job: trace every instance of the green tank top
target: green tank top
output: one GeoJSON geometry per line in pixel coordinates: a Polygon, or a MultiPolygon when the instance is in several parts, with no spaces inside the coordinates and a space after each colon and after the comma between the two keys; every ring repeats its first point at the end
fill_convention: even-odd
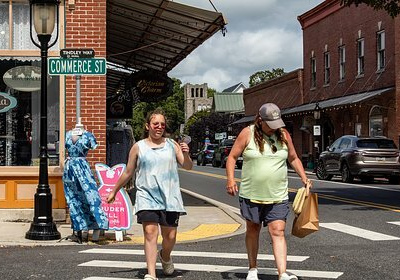
{"type": "Polygon", "coordinates": [[[239,194],[241,197],[253,200],[266,201],[280,201],[288,199],[288,174],[287,167],[288,149],[286,144],[281,145],[275,135],[269,137],[275,141],[274,145],[277,147],[277,151],[273,154],[269,141],[267,141],[268,137],[264,135],[264,152],[261,154],[255,142],[254,135],[254,125],[250,125],[251,137],[248,145],[243,152],[242,178],[239,190],[239,194]]]}

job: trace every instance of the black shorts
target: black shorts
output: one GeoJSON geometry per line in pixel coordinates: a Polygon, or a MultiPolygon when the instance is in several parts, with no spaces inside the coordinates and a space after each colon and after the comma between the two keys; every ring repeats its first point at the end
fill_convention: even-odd
{"type": "Polygon", "coordinates": [[[162,226],[174,227],[178,227],[179,220],[180,216],[180,212],[168,212],[164,210],[143,210],[138,212],[137,213],[137,221],[140,225],[144,222],[150,222],[157,223],[162,226]]]}
{"type": "Polygon", "coordinates": [[[289,204],[287,199],[279,203],[269,204],[260,204],[252,202],[248,199],[239,197],[240,209],[242,217],[251,222],[259,224],[263,224],[264,227],[268,225],[268,223],[277,220],[281,220],[286,221],[289,213],[289,204]]]}

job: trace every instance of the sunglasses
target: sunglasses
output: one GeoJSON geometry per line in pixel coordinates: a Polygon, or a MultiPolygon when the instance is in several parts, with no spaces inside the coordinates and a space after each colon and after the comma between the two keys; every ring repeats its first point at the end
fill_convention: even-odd
{"type": "Polygon", "coordinates": [[[275,145],[275,140],[271,138],[268,137],[268,143],[270,144],[271,148],[271,150],[273,154],[277,152],[277,147],[275,145]]]}
{"type": "Polygon", "coordinates": [[[151,123],[151,125],[155,128],[159,128],[157,127],[164,128],[165,128],[166,124],[165,126],[165,123],[161,123],[155,122],[157,123],[151,123]]]}

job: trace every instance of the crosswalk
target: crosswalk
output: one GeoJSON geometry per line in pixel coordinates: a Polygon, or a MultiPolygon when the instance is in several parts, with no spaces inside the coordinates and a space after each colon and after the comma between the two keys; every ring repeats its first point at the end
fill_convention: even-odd
{"type": "MultiPolygon", "coordinates": [[[[248,266],[238,266],[207,264],[181,263],[174,263],[175,269],[185,271],[193,271],[213,273],[239,273],[246,274],[248,270],[248,266]]],[[[146,262],[126,261],[100,260],[92,260],[90,261],[79,264],[79,266],[84,267],[110,268],[133,269],[146,269],[146,262]]],[[[194,257],[217,259],[243,259],[247,263],[247,255],[238,253],[196,252],[198,251],[173,251],[173,256],[194,257]]],[[[287,270],[301,277],[306,277],[318,279],[336,279],[342,275],[342,272],[313,270],[287,270]]],[[[144,255],[143,250],[123,249],[100,249],[96,248],[82,251],[79,253],[90,254],[103,254],[140,255],[144,255]]],[[[307,260],[310,256],[296,256],[288,255],[288,262],[301,262],[307,260]]],[[[259,268],[259,274],[270,275],[277,275],[277,270],[274,268],[259,268]]],[[[90,277],[83,280],[115,280],[122,279],[126,280],[129,278],[116,278],[94,277],[90,277]]],[[[259,254],[259,260],[274,260],[273,255],[263,254],[259,254]]],[[[161,265],[158,263],[156,268],[161,270],[161,265]]]]}
{"type": "MultiPolygon", "coordinates": [[[[173,257],[179,257],[180,262],[175,262],[176,271],[217,273],[221,274],[226,273],[237,273],[246,274],[248,269],[247,264],[247,254],[243,253],[187,251],[173,251],[173,257]],[[228,259],[243,260],[243,266],[219,265],[217,260],[226,260],[228,259]],[[207,258],[211,264],[197,263],[193,263],[196,258],[207,258]]],[[[79,264],[79,267],[112,268],[142,270],[146,270],[146,263],[138,261],[128,261],[114,260],[113,255],[121,255],[142,256],[136,259],[144,259],[144,250],[111,248],[93,248],[78,252],[81,254],[93,255],[93,259],[79,264]],[[103,259],[109,255],[111,260],[103,259]],[[95,258],[101,255],[100,259],[95,258]]],[[[345,235],[366,240],[373,242],[378,241],[399,241],[400,237],[353,226],[342,223],[320,223],[320,228],[326,230],[333,231],[340,235],[345,235]]],[[[308,279],[336,279],[342,276],[344,273],[340,271],[306,270],[288,270],[288,271],[301,277],[305,277],[308,279]]],[[[107,277],[99,272],[100,275],[84,278],[84,280],[134,280],[138,278],[129,278],[107,277]]],[[[308,256],[288,255],[287,259],[289,268],[291,262],[298,263],[303,262],[313,257],[308,256]]],[[[259,268],[259,274],[270,275],[277,275],[277,270],[273,267],[259,268]]],[[[258,260],[274,261],[274,256],[266,254],[258,254],[258,260]]],[[[388,221],[385,223],[395,226],[400,226],[400,221],[388,221]]],[[[157,263],[157,269],[163,269],[157,263]]]]}

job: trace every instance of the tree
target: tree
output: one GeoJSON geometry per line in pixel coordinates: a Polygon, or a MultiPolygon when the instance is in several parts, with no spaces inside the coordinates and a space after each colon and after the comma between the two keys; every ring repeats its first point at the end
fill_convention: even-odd
{"type": "Polygon", "coordinates": [[[399,0],[341,0],[341,4],[345,6],[349,6],[353,5],[357,6],[361,4],[365,4],[375,9],[376,10],[384,10],[393,18],[397,16],[400,12],[399,0]]]}
{"type": "Polygon", "coordinates": [[[282,68],[273,68],[270,72],[270,70],[259,71],[251,75],[249,79],[249,86],[251,87],[266,81],[276,78],[285,74],[284,69],[282,68]]]}
{"type": "Polygon", "coordinates": [[[214,97],[215,93],[216,93],[216,89],[210,88],[208,88],[207,93],[207,98],[214,97]]]}

